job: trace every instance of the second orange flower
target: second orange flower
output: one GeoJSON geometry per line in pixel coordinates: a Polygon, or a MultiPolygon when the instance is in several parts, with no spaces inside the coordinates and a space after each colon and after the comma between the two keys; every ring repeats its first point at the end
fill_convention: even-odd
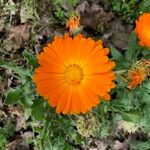
{"type": "Polygon", "coordinates": [[[145,13],[139,17],[137,21],[136,19],[136,26],[135,31],[137,35],[138,36],[140,41],[139,44],[142,46],[148,46],[146,47],[150,48],[150,13],[145,13]]]}

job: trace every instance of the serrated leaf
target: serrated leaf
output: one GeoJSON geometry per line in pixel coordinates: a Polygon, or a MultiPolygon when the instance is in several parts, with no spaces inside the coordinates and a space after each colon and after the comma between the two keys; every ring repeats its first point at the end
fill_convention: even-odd
{"type": "Polygon", "coordinates": [[[38,62],[36,56],[33,56],[35,55],[30,52],[26,50],[23,52],[23,55],[26,59],[28,62],[28,64],[32,66],[33,68],[34,69],[38,67],[38,62]]]}
{"type": "Polygon", "coordinates": [[[20,76],[25,77],[27,76],[32,77],[31,72],[31,71],[27,69],[23,69],[20,67],[19,67],[16,65],[9,62],[3,61],[5,60],[0,60],[0,67],[3,67],[8,69],[12,69],[14,72],[20,76]]]}
{"type": "Polygon", "coordinates": [[[20,100],[21,103],[24,108],[30,108],[32,106],[34,98],[34,97],[33,93],[32,95],[29,95],[24,92],[22,98],[20,100]]]}
{"type": "Polygon", "coordinates": [[[150,53],[148,48],[147,47],[143,47],[143,49],[142,53],[145,59],[150,59],[150,53]]]}
{"type": "Polygon", "coordinates": [[[148,0],[144,0],[140,3],[139,10],[142,12],[149,12],[150,10],[150,1],[148,0]]]}
{"type": "Polygon", "coordinates": [[[123,112],[122,115],[123,120],[131,122],[138,123],[140,122],[142,117],[142,113],[138,110],[133,110],[135,111],[123,112]]]}
{"type": "Polygon", "coordinates": [[[134,141],[130,144],[130,148],[134,150],[149,150],[150,148],[150,140],[149,140],[145,142],[141,141],[134,141]]]}
{"type": "Polygon", "coordinates": [[[116,106],[119,108],[120,107],[124,109],[124,111],[130,111],[133,107],[133,99],[134,101],[133,94],[131,92],[125,91],[120,89],[120,90],[117,95],[117,99],[113,102],[115,105],[116,106]]]}
{"type": "Polygon", "coordinates": [[[9,105],[10,104],[14,104],[18,103],[18,102],[20,99],[22,95],[23,91],[23,89],[22,91],[19,87],[18,89],[12,89],[7,95],[5,101],[5,103],[9,105]]]}
{"type": "Polygon", "coordinates": [[[111,47],[111,53],[113,57],[116,61],[120,61],[125,59],[124,58],[122,54],[116,49],[113,47],[111,47]]]}
{"type": "Polygon", "coordinates": [[[150,90],[150,82],[148,81],[149,82],[145,82],[143,85],[143,87],[149,90],[150,90]]]}
{"type": "Polygon", "coordinates": [[[129,39],[127,50],[125,54],[125,56],[128,61],[133,61],[131,60],[135,59],[135,56],[137,52],[137,50],[139,47],[139,45],[137,43],[137,37],[134,31],[130,34],[129,39]]]}
{"type": "Polygon", "coordinates": [[[73,150],[73,147],[69,144],[65,144],[64,149],[62,150],[73,150]]]}
{"type": "Polygon", "coordinates": [[[75,140],[76,143],[81,145],[84,141],[83,140],[81,136],[82,135],[77,134],[75,140]]]}
{"type": "Polygon", "coordinates": [[[46,112],[45,101],[41,98],[34,100],[34,102],[31,108],[32,114],[33,117],[37,120],[41,120],[45,119],[45,114],[46,112]]]}
{"type": "Polygon", "coordinates": [[[26,120],[28,120],[31,114],[31,109],[27,108],[26,108],[24,113],[25,119],[26,120]]]}
{"type": "Polygon", "coordinates": [[[142,102],[147,103],[145,104],[150,104],[150,94],[145,92],[141,95],[142,97],[142,102]]]}
{"type": "Polygon", "coordinates": [[[144,116],[143,120],[144,126],[149,126],[150,128],[150,123],[149,125],[150,121],[150,105],[145,105],[145,107],[143,107],[144,116]]]}

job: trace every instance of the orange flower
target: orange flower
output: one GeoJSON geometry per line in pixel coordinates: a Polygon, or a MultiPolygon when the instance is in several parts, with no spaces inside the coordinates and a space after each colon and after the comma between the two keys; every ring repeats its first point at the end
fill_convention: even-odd
{"type": "Polygon", "coordinates": [[[129,89],[133,89],[143,82],[145,78],[145,75],[142,69],[138,68],[140,69],[138,69],[131,71],[128,72],[128,76],[131,80],[131,81],[128,87],[129,89]]]}
{"type": "Polygon", "coordinates": [[[46,99],[47,99],[50,105],[56,108],[57,113],[70,114],[81,113],[85,113],[91,109],[91,108],[96,106],[100,101],[99,96],[104,99],[109,100],[110,98],[109,92],[112,87],[113,89],[115,85],[113,82],[115,76],[113,71],[111,71],[115,64],[114,62],[109,60],[107,56],[109,51],[107,48],[103,48],[102,41],[95,41],[91,38],[86,39],[81,34],[72,38],[67,35],[63,37],[55,37],[53,42],[48,44],[44,49],[44,51],[38,56],[38,60],[40,65],[36,70],[33,79],[36,84],[38,93],[46,99]]]}
{"type": "Polygon", "coordinates": [[[148,60],[142,59],[144,60],[141,60],[137,62],[132,70],[129,70],[128,75],[128,76],[130,80],[129,86],[128,87],[129,89],[133,89],[135,88],[144,81],[147,76],[149,76],[150,71],[149,66],[150,68],[150,61],[148,60]]]}
{"type": "Polygon", "coordinates": [[[137,21],[136,19],[136,26],[135,31],[138,36],[140,40],[139,44],[142,46],[148,46],[146,47],[150,48],[150,13],[145,13],[139,17],[137,21]]]}
{"type": "Polygon", "coordinates": [[[71,16],[66,24],[66,28],[69,28],[69,31],[73,32],[72,31],[77,29],[78,29],[78,28],[80,24],[80,17],[78,16],[72,16],[72,18],[71,16]]]}

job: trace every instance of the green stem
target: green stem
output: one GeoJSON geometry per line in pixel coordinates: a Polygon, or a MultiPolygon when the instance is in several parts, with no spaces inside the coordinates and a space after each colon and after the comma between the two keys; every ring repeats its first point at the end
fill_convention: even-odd
{"type": "Polygon", "coordinates": [[[40,146],[40,150],[45,150],[45,143],[44,145],[46,133],[48,132],[47,129],[48,131],[48,126],[49,120],[48,122],[49,114],[49,109],[46,114],[45,121],[44,122],[44,126],[42,134],[41,145],[40,146]]]}
{"type": "Polygon", "coordinates": [[[123,70],[115,71],[116,74],[122,74],[126,72],[128,70],[125,69],[123,70]]]}

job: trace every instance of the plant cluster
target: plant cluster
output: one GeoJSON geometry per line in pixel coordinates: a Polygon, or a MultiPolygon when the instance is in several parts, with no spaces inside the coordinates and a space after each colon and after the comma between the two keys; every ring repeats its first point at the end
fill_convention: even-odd
{"type": "MultiPolygon", "coordinates": [[[[27,49],[23,51],[22,55],[25,65],[18,66],[17,64],[9,62],[3,59],[0,60],[0,66],[4,71],[0,74],[1,78],[5,78],[8,71],[11,70],[18,82],[17,86],[12,87],[4,93],[5,101],[5,105],[12,106],[20,106],[24,112],[26,124],[26,127],[30,127],[34,135],[31,140],[28,139],[29,144],[33,144],[35,150],[70,150],[82,148],[86,149],[91,139],[92,138],[100,140],[107,141],[108,148],[113,149],[116,138],[126,140],[128,148],[135,150],[146,150],[150,149],[150,92],[150,82],[149,78],[150,74],[150,51],[148,46],[147,48],[147,39],[150,38],[138,30],[137,34],[134,30],[130,35],[128,42],[128,46],[124,52],[120,52],[120,50],[113,47],[110,48],[110,52],[109,54],[111,58],[109,62],[116,62],[115,71],[116,77],[115,81],[116,87],[110,91],[110,89],[115,86],[111,84],[111,88],[106,87],[111,96],[111,100],[109,102],[109,95],[106,95],[100,98],[100,103],[93,109],[89,112],[83,112],[86,114],[77,114],[67,115],[61,114],[61,110],[56,112],[55,108],[51,107],[47,101],[37,93],[36,86],[33,81],[35,71],[39,66],[38,61],[34,53],[27,49]],[[144,132],[147,136],[146,141],[134,139],[127,140],[127,137],[138,132],[144,132]]],[[[123,11],[127,22],[131,23],[135,17],[131,15],[133,6],[137,5],[137,1],[131,0],[130,2],[124,1],[123,3],[114,1],[112,2],[114,11],[121,15],[123,11]]],[[[0,149],[4,149],[9,139],[14,132],[14,126],[8,125],[0,128],[0,149]]],[[[54,14],[62,24],[66,24],[66,19],[69,14],[64,11],[60,6],[61,0],[53,1],[53,3],[56,8],[54,14]]],[[[74,16],[68,24],[69,29],[74,30],[78,29],[80,27],[79,22],[79,18],[74,18],[74,16]]],[[[145,4],[150,5],[150,2],[145,1],[143,0],[139,10],[146,12],[149,11],[145,4]]],[[[102,47],[102,41],[94,41],[95,46],[98,43],[103,51],[103,55],[108,52],[108,49],[102,47]]],[[[68,1],[74,8],[77,4],[78,0],[70,0],[68,1]]],[[[74,72],[70,74],[67,71],[66,75],[69,83],[72,78],[74,72]]],[[[77,79],[73,80],[75,82],[79,82],[80,76],[80,71],[77,70],[77,79]]],[[[62,38],[56,37],[54,41],[61,42],[62,38]]],[[[85,39],[90,42],[89,47],[93,44],[91,38],[85,39]]],[[[109,77],[114,79],[114,74],[112,75],[113,72],[109,72],[109,77]]],[[[34,10],[28,9],[29,14],[33,15],[34,10]]],[[[40,64],[43,60],[42,55],[38,55],[38,59],[41,59],[40,64]]],[[[29,3],[26,3],[26,6],[30,6],[31,1],[27,0],[29,3]]],[[[52,49],[55,42],[48,47],[52,49]]],[[[47,61],[47,56],[49,53],[44,57],[44,61],[47,61]]],[[[56,50],[53,56],[59,55],[56,50]]],[[[71,38],[74,36],[73,32],[70,32],[71,38]]],[[[107,66],[113,68],[114,64],[112,64],[107,66]]],[[[78,40],[80,39],[82,35],[78,35],[78,40]]],[[[104,60],[108,58],[100,56],[104,60]]],[[[78,69],[76,65],[72,68],[78,69]]],[[[144,28],[148,28],[146,23],[145,25],[144,28]]],[[[66,48],[70,49],[71,44],[66,48]]],[[[67,34],[63,37],[67,39],[67,34]]],[[[53,64],[54,62],[49,62],[49,64],[53,64]]],[[[85,49],[90,51],[90,49],[85,49]]],[[[109,69],[105,67],[104,69],[109,69]]],[[[55,62],[57,64],[56,59],[55,62]]]]}
{"type": "Polygon", "coordinates": [[[68,17],[71,15],[69,14],[74,14],[74,7],[77,6],[77,5],[79,1],[80,0],[64,0],[66,1],[60,0],[53,0],[52,3],[54,7],[54,17],[56,18],[57,22],[63,25],[65,25],[68,17]],[[65,7],[62,7],[63,6],[65,7]]]}
{"type": "Polygon", "coordinates": [[[133,24],[135,19],[136,19],[139,14],[145,12],[149,12],[150,10],[150,4],[149,0],[113,0],[105,1],[107,0],[102,0],[101,3],[104,7],[105,8],[113,11],[117,17],[118,15],[119,19],[120,17],[122,21],[127,24],[130,23],[128,24],[133,24]]]}
{"type": "Polygon", "coordinates": [[[122,18],[122,20],[126,22],[127,23],[128,23],[132,24],[139,13],[138,8],[138,4],[139,6],[140,1],[134,0],[126,0],[122,1],[124,0],[120,1],[122,0],[118,0],[116,1],[112,1],[112,9],[118,16],[122,18]]]}
{"type": "Polygon", "coordinates": [[[3,127],[0,127],[0,149],[4,149],[7,143],[7,139],[13,135],[14,131],[14,125],[8,124],[3,127]]]}
{"type": "MultiPolygon", "coordinates": [[[[107,138],[108,136],[112,136],[115,131],[115,125],[125,122],[125,128],[123,127],[124,132],[135,132],[135,129],[145,131],[146,133],[150,133],[149,119],[150,108],[149,110],[150,101],[150,84],[149,80],[145,80],[141,85],[132,90],[128,88],[128,81],[127,76],[128,72],[131,68],[138,60],[145,59],[149,59],[149,50],[140,46],[137,42],[137,38],[134,31],[130,36],[128,47],[124,55],[120,53],[117,49],[111,48],[112,57],[116,62],[117,86],[112,92],[112,100],[109,102],[103,102],[95,109],[91,112],[96,118],[96,126],[94,127],[94,131],[86,132],[87,127],[83,125],[79,127],[77,131],[75,128],[77,123],[82,122],[82,117],[79,116],[76,123],[75,115],[71,116],[56,114],[53,108],[49,107],[46,101],[35,93],[35,86],[32,80],[32,76],[34,69],[38,66],[37,61],[35,57],[32,53],[28,51],[24,51],[23,55],[27,61],[29,67],[26,69],[1,60],[0,62],[0,66],[9,69],[7,68],[11,69],[20,76],[17,77],[21,84],[14,89],[10,89],[7,93],[5,103],[11,105],[17,104],[21,105],[24,110],[27,117],[26,120],[27,122],[32,128],[35,133],[38,133],[38,136],[33,140],[36,147],[43,149],[51,147],[53,149],[65,149],[73,147],[78,147],[78,145],[85,145],[85,141],[84,134],[86,133],[86,136],[93,136],[99,138],[107,138]],[[81,131],[84,131],[83,136],[81,131]],[[29,120],[32,118],[32,121],[29,120]]],[[[89,120],[88,124],[93,123],[89,120]]],[[[92,128],[88,130],[92,130],[93,130],[92,128]]]]}

